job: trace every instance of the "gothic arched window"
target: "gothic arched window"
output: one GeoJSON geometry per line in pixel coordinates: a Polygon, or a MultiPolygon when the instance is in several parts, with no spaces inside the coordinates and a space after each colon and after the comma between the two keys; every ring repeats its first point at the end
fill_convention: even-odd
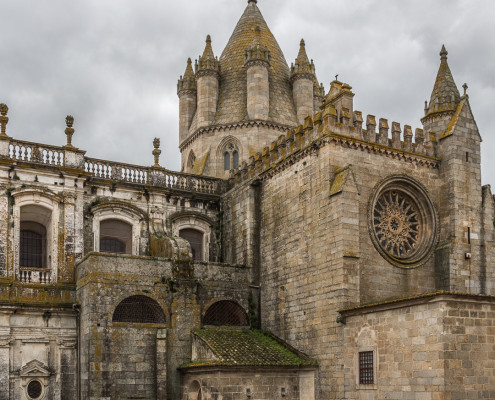
{"type": "Polygon", "coordinates": [[[224,161],[224,170],[236,169],[238,167],[239,163],[239,151],[238,146],[232,143],[230,143],[225,146],[223,151],[224,161]]]}

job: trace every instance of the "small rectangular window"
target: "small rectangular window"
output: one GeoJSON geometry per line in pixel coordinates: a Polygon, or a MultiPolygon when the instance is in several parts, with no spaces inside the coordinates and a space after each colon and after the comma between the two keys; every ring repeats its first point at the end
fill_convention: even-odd
{"type": "Polygon", "coordinates": [[[366,351],[362,352],[359,352],[359,383],[368,385],[369,384],[374,384],[374,368],[373,351],[366,351]]]}

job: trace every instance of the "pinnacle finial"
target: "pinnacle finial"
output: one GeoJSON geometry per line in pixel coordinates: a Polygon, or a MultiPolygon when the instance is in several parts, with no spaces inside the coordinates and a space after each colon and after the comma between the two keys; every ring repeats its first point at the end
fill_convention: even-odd
{"type": "Polygon", "coordinates": [[[208,34],[206,38],[206,43],[211,43],[211,36],[208,34]]]}
{"type": "Polygon", "coordinates": [[[305,47],[305,43],[304,39],[301,39],[300,44],[301,47],[305,47]]]}
{"type": "Polygon", "coordinates": [[[257,4],[257,0],[248,0],[248,4],[252,3],[257,4]]]}
{"type": "Polygon", "coordinates": [[[67,137],[67,142],[66,147],[73,147],[72,142],[71,144],[72,137],[75,131],[73,128],[74,118],[73,116],[69,115],[67,115],[66,118],[66,126],[65,133],[67,137]]]}
{"type": "Polygon", "coordinates": [[[154,138],[153,143],[154,149],[152,152],[152,153],[154,157],[154,167],[160,167],[159,161],[159,157],[161,153],[161,150],[159,149],[160,145],[160,139],[158,138],[154,138]]]}
{"type": "Polygon", "coordinates": [[[467,94],[467,91],[468,87],[467,83],[464,83],[462,87],[463,87],[464,91],[464,96],[468,95],[467,94]]]}
{"type": "Polygon", "coordinates": [[[442,48],[440,54],[442,62],[443,60],[447,60],[448,51],[446,49],[444,45],[442,45],[442,48]]]}
{"type": "Polygon", "coordinates": [[[8,110],[8,108],[6,104],[2,103],[1,105],[0,103],[0,112],[1,116],[0,119],[1,129],[0,134],[0,138],[7,138],[6,131],[6,126],[9,120],[7,116],[8,110]]]}

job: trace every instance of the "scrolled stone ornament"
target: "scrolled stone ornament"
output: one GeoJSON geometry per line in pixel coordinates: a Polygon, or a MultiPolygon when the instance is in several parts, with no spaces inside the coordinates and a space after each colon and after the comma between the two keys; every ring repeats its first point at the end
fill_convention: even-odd
{"type": "Polygon", "coordinates": [[[66,147],[73,147],[72,142],[71,144],[73,133],[74,135],[75,130],[73,129],[74,117],[70,115],[66,116],[66,126],[65,133],[67,137],[67,142],[66,147]]]}
{"type": "Polygon", "coordinates": [[[6,104],[2,103],[1,105],[0,103],[0,115],[1,113],[0,120],[0,124],[1,128],[0,133],[0,137],[4,137],[4,138],[8,137],[6,134],[6,126],[9,120],[7,116],[8,111],[8,107],[6,104]]]}

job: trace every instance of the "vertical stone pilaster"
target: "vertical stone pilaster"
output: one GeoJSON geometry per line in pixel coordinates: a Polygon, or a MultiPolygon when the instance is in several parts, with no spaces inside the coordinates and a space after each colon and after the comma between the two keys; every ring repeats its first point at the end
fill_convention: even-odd
{"type": "Polygon", "coordinates": [[[0,400],[9,400],[9,393],[10,371],[10,339],[7,337],[0,337],[0,400]]]}
{"type": "Polygon", "coordinates": [[[156,370],[157,393],[157,400],[167,400],[167,334],[167,329],[157,329],[156,346],[156,365],[155,372],[156,370]]]}

